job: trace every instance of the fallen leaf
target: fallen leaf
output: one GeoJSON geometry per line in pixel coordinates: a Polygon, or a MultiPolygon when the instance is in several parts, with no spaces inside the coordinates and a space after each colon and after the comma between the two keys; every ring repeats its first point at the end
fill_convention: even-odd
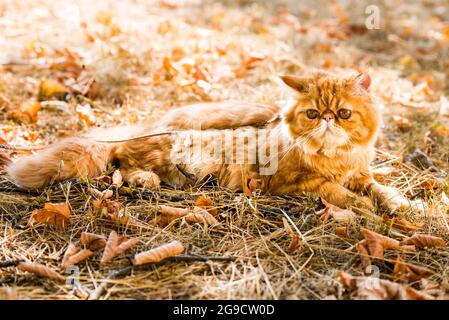
{"type": "Polygon", "coordinates": [[[416,245],[414,246],[419,247],[423,248],[426,247],[430,248],[435,247],[444,247],[446,244],[444,240],[442,238],[426,234],[416,234],[402,241],[401,244],[408,245],[416,245]]]}
{"type": "Polygon", "coordinates": [[[338,236],[346,238],[348,235],[348,228],[345,226],[338,226],[340,227],[336,227],[336,235],[338,235],[338,236]]]}
{"type": "Polygon", "coordinates": [[[93,251],[86,249],[81,249],[77,247],[70,243],[64,255],[62,262],[62,266],[64,269],[69,267],[70,266],[75,265],[85,260],[93,255],[93,251]]]}
{"type": "Polygon", "coordinates": [[[138,240],[136,239],[128,239],[125,237],[119,237],[115,231],[111,231],[111,232],[106,243],[102,257],[99,264],[103,265],[109,262],[116,256],[131,248],[137,244],[138,240]]]}
{"type": "Polygon", "coordinates": [[[70,223],[70,210],[67,204],[65,203],[58,204],[46,203],[43,209],[37,209],[33,211],[30,218],[29,223],[31,226],[35,222],[53,225],[60,228],[66,228],[70,223]]]}
{"type": "Polygon", "coordinates": [[[65,279],[64,277],[55,271],[48,267],[44,265],[37,263],[21,262],[16,266],[19,270],[32,273],[42,277],[46,277],[57,281],[64,281],[65,279]]]}
{"type": "Polygon", "coordinates": [[[326,207],[315,214],[320,215],[320,220],[324,222],[325,222],[331,217],[337,221],[344,222],[350,222],[354,221],[357,217],[355,213],[350,210],[340,208],[327,202],[323,199],[321,199],[321,200],[325,206],[326,207]]]}
{"type": "Polygon", "coordinates": [[[217,217],[218,215],[218,211],[216,207],[215,208],[214,203],[212,199],[208,197],[200,197],[195,201],[194,206],[200,207],[206,209],[212,216],[217,217]]]}
{"type": "Polygon", "coordinates": [[[423,278],[431,276],[434,273],[430,269],[423,267],[410,264],[404,262],[398,254],[395,264],[393,272],[397,279],[412,282],[419,280],[423,278]]]}
{"type": "Polygon", "coordinates": [[[287,250],[290,254],[295,252],[301,245],[301,243],[299,235],[295,232],[293,230],[289,224],[287,220],[288,219],[282,218],[283,222],[284,228],[289,235],[291,239],[287,250]]]}
{"type": "Polygon", "coordinates": [[[399,249],[400,245],[399,241],[382,235],[372,231],[365,228],[361,228],[360,231],[364,237],[366,242],[364,244],[368,252],[372,258],[379,258],[379,259],[383,258],[384,250],[393,249],[399,249]]]}
{"type": "Polygon", "coordinates": [[[219,224],[216,218],[203,208],[198,207],[188,208],[178,208],[165,205],[160,205],[159,207],[161,214],[151,221],[154,224],[160,224],[165,225],[175,220],[180,218],[184,218],[187,222],[200,223],[204,223],[212,225],[219,224]]]}
{"type": "Polygon", "coordinates": [[[99,249],[104,248],[106,244],[106,238],[104,235],[100,235],[91,233],[83,232],[81,235],[80,239],[80,243],[84,245],[90,249],[88,250],[94,250],[92,251],[99,249]]]}
{"type": "Polygon", "coordinates": [[[257,181],[248,174],[246,174],[244,175],[243,192],[246,196],[251,197],[254,191],[256,191],[257,187],[257,181]]]}
{"type": "Polygon", "coordinates": [[[120,203],[121,202],[105,199],[101,200],[92,200],[92,206],[95,211],[97,215],[104,217],[113,222],[120,224],[126,225],[130,227],[140,228],[143,229],[147,229],[148,225],[138,219],[131,216],[125,214],[125,211],[120,203]]]}
{"type": "Polygon", "coordinates": [[[404,231],[408,233],[415,230],[420,229],[424,226],[424,223],[414,223],[407,220],[395,217],[391,219],[386,215],[383,217],[387,224],[394,228],[404,231]]]}
{"type": "Polygon", "coordinates": [[[360,256],[361,262],[362,267],[365,269],[372,265],[370,255],[366,246],[366,240],[362,240],[364,241],[361,241],[355,245],[356,250],[360,256]]]}
{"type": "Polygon", "coordinates": [[[365,300],[432,300],[435,298],[430,295],[414,289],[408,286],[381,279],[374,277],[356,277],[344,272],[340,272],[338,279],[345,287],[355,292],[358,298],[365,300]]]}
{"type": "Polygon", "coordinates": [[[175,240],[169,243],[147,251],[136,254],[133,260],[133,264],[134,266],[150,263],[156,263],[161,261],[167,258],[181,254],[185,249],[181,242],[175,240]]]}
{"type": "Polygon", "coordinates": [[[67,96],[70,92],[69,88],[55,80],[47,79],[42,79],[39,85],[38,98],[39,101],[44,101],[53,99],[62,100],[67,100],[67,96]]]}
{"type": "Polygon", "coordinates": [[[20,108],[12,113],[12,117],[17,120],[20,121],[27,123],[36,123],[38,119],[38,112],[40,111],[41,107],[40,103],[37,101],[33,99],[27,99],[20,107],[20,108]]]}

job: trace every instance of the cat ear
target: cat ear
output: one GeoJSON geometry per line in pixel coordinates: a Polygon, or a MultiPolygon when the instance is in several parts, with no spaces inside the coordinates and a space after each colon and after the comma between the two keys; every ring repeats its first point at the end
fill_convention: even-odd
{"type": "Polygon", "coordinates": [[[370,86],[371,82],[371,78],[368,74],[364,73],[361,73],[355,77],[354,80],[356,84],[357,85],[365,90],[368,90],[370,86]]]}
{"type": "Polygon", "coordinates": [[[301,93],[303,93],[307,92],[309,87],[309,83],[311,79],[307,77],[287,76],[281,76],[281,78],[285,84],[286,84],[290,87],[301,93]]]}

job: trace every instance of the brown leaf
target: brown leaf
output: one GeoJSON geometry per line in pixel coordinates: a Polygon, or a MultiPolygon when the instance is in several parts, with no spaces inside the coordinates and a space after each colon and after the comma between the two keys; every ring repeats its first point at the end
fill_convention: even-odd
{"type": "Polygon", "coordinates": [[[161,261],[167,258],[181,254],[185,249],[181,242],[175,240],[169,243],[150,250],[135,255],[133,262],[134,266],[150,263],[156,263],[161,261]]]}
{"type": "Polygon", "coordinates": [[[414,245],[421,248],[428,247],[430,248],[435,247],[444,247],[446,244],[444,240],[442,238],[426,234],[416,234],[406,239],[401,242],[401,244],[408,245],[414,245]]]}
{"type": "Polygon", "coordinates": [[[282,218],[283,222],[284,228],[290,236],[291,240],[288,247],[287,251],[290,253],[294,253],[301,245],[301,243],[299,235],[293,231],[287,220],[288,219],[282,218]]]}
{"type": "Polygon", "coordinates": [[[257,181],[253,178],[247,173],[244,176],[243,192],[246,196],[251,197],[254,191],[256,191],[257,187],[257,181]]]}
{"type": "Polygon", "coordinates": [[[29,272],[37,275],[42,277],[46,277],[57,281],[64,281],[65,279],[64,277],[55,271],[48,267],[44,265],[38,263],[20,262],[17,266],[18,270],[29,272]]]}
{"type": "Polygon", "coordinates": [[[54,98],[58,100],[65,100],[66,96],[70,92],[69,88],[68,88],[59,82],[55,80],[47,79],[42,79],[39,85],[38,98],[39,101],[43,101],[50,100],[54,98]]]}
{"type": "Polygon", "coordinates": [[[348,228],[345,226],[338,226],[340,227],[336,227],[336,235],[340,236],[341,237],[346,238],[348,235],[348,228]]]}
{"type": "Polygon", "coordinates": [[[107,263],[113,259],[115,257],[116,253],[116,249],[118,245],[119,238],[117,233],[115,231],[111,231],[111,232],[106,243],[102,257],[99,264],[103,265],[107,263]]]}
{"type": "Polygon", "coordinates": [[[320,218],[321,221],[325,222],[331,217],[337,221],[346,222],[351,222],[355,220],[356,218],[356,214],[350,210],[344,209],[342,209],[334,205],[327,202],[323,199],[321,199],[323,203],[325,206],[325,208],[316,213],[319,215],[321,215],[320,218]]]}
{"type": "Polygon", "coordinates": [[[424,223],[415,223],[399,218],[396,217],[391,219],[386,215],[385,214],[384,219],[385,221],[394,228],[407,232],[407,233],[421,228],[424,226],[424,223]]]}
{"type": "Polygon", "coordinates": [[[341,271],[338,277],[339,281],[346,287],[356,293],[357,298],[368,300],[433,300],[434,297],[422,292],[407,286],[386,280],[373,277],[356,277],[341,271]]]}
{"type": "Polygon", "coordinates": [[[374,258],[383,258],[384,250],[393,249],[399,249],[399,241],[382,235],[372,231],[365,228],[361,228],[360,231],[364,237],[366,241],[365,245],[370,255],[374,258]]]}
{"type": "Polygon", "coordinates": [[[78,248],[71,244],[70,243],[63,258],[62,262],[62,266],[64,269],[69,267],[70,266],[75,265],[85,260],[93,255],[92,251],[86,249],[82,249],[78,248]]]}
{"type": "Polygon", "coordinates": [[[126,225],[130,227],[138,228],[143,229],[148,229],[148,225],[138,219],[127,215],[123,215],[124,211],[121,204],[117,201],[108,200],[104,199],[102,200],[92,200],[92,206],[96,213],[97,214],[108,219],[109,220],[116,223],[126,225]]]}
{"type": "Polygon", "coordinates": [[[70,243],[69,244],[64,254],[62,261],[62,266],[66,265],[68,259],[75,254],[80,251],[80,248],[76,247],[74,244],[70,243]]]}
{"type": "Polygon", "coordinates": [[[103,235],[99,235],[91,233],[83,232],[81,235],[80,239],[80,243],[86,246],[91,250],[95,250],[100,249],[105,247],[106,243],[106,237],[103,235]]]}
{"type": "Polygon", "coordinates": [[[200,207],[206,209],[212,216],[217,217],[218,215],[218,211],[216,207],[215,208],[214,203],[212,199],[208,197],[200,197],[195,201],[194,206],[200,207]]]}
{"type": "Polygon", "coordinates": [[[291,254],[295,252],[301,246],[301,242],[299,237],[297,234],[293,234],[295,235],[292,235],[291,240],[288,247],[287,251],[291,254]]]}
{"type": "Polygon", "coordinates": [[[361,262],[362,267],[365,269],[370,266],[372,265],[370,255],[366,246],[366,240],[363,240],[356,244],[355,247],[357,251],[360,256],[361,262]]]}
{"type": "Polygon", "coordinates": [[[393,272],[397,279],[404,280],[411,282],[413,282],[432,275],[434,273],[430,269],[423,267],[410,264],[404,262],[398,254],[395,264],[393,272]]]}
{"type": "Polygon", "coordinates": [[[31,226],[35,222],[53,225],[59,228],[65,228],[70,225],[70,210],[67,204],[65,203],[58,204],[46,203],[43,209],[37,209],[33,211],[30,218],[29,223],[31,226]]]}
{"type": "Polygon", "coordinates": [[[138,240],[136,239],[129,239],[129,240],[125,237],[119,237],[115,231],[111,231],[106,244],[100,263],[102,265],[104,265],[112,260],[116,256],[131,248],[137,244],[138,240]]]}
{"type": "Polygon", "coordinates": [[[186,221],[196,223],[205,223],[213,225],[218,224],[217,219],[204,209],[196,206],[191,209],[189,208],[178,208],[165,205],[161,205],[160,207],[161,214],[151,221],[154,224],[167,224],[174,220],[181,218],[185,218],[186,221]]]}
{"type": "Polygon", "coordinates": [[[41,107],[40,103],[37,101],[33,99],[27,99],[20,107],[20,108],[12,113],[12,117],[17,120],[22,122],[29,123],[36,123],[38,119],[38,112],[40,111],[41,107]]]}

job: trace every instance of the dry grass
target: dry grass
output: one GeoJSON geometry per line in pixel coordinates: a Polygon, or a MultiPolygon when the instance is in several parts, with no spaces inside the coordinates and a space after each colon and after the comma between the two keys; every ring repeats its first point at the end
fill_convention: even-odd
{"type": "MultiPolygon", "coordinates": [[[[76,98],[56,108],[41,109],[38,124],[22,124],[9,117],[25,100],[36,95],[41,78],[70,80],[67,70],[56,70],[49,67],[56,59],[54,51],[66,48],[80,55],[79,61],[86,65],[83,77],[99,82],[99,95],[92,104],[97,126],[110,127],[154,119],[170,108],[191,101],[233,99],[267,103],[284,103],[290,94],[282,90],[276,78],[278,74],[297,73],[310,68],[325,68],[338,73],[357,69],[369,71],[374,80],[372,88],[385,106],[385,125],[378,147],[377,168],[392,167],[392,172],[380,178],[384,183],[398,187],[412,198],[423,198],[427,207],[425,214],[403,213],[408,221],[426,223],[420,232],[434,234],[449,240],[448,212],[440,203],[441,191],[448,191],[449,134],[441,134],[448,126],[447,119],[439,114],[439,97],[449,93],[447,43],[430,36],[442,31],[438,16],[448,16],[445,2],[408,1],[401,4],[381,5],[381,29],[350,33],[347,39],[339,39],[339,35],[353,25],[364,24],[364,5],[359,0],[342,7],[323,1],[307,1],[261,2],[253,4],[245,1],[180,1],[176,6],[170,1],[118,1],[113,7],[106,1],[54,1],[38,0],[23,2],[7,0],[0,5],[1,52],[0,57],[0,101],[1,119],[0,136],[8,142],[22,145],[46,143],[91,129],[75,114],[76,98]],[[163,66],[165,56],[175,64],[180,47],[182,58],[192,59],[206,71],[210,90],[198,85],[192,72],[182,68],[174,73],[163,66]],[[404,156],[420,147],[434,162],[437,171],[423,170],[404,162],[404,156]],[[265,57],[250,69],[243,66],[255,54],[265,57]],[[429,83],[432,93],[419,92],[419,83],[429,83]],[[399,115],[408,120],[411,125],[404,125],[394,117],[399,115]],[[429,182],[438,179],[432,189],[429,182]],[[327,8],[321,12],[315,10],[319,7],[327,8]]],[[[249,198],[212,186],[204,186],[186,191],[163,189],[160,194],[137,190],[131,195],[122,194],[119,199],[130,215],[147,222],[155,217],[157,203],[188,207],[199,195],[212,197],[219,209],[220,227],[175,222],[164,228],[152,226],[145,230],[126,228],[95,216],[88,190],[90,182],[71,181],[51,188],[40,195],[21,194],[3,178],[0,182],[0,260],[25,259],[45,264],[58,270],[63,253],[69,242],[76,242],[83,231],[107,234],[112,230],[141,241],[133,251],[140,252],[175,239],[188,246],[188,253],[194,255],[235,257],[234,261],[167,262],[137,270],[122,277],[108,278],[108,272],[129,266],[126,256],[122,255],[105,268],[100,268],[98,253],[86,263],[80,264],[80,287],[75,288],[18,272],[13,268],[0,269],[1,287],[15,287],[20,299],[85,299],[87,290],[93,290],[106,281],[109,285],[99,298],[106,299],[295,299],[351,298],[336,278],[341,269],[355,275],[363,275],[358,254],[347,250],[361,239],[360,226],[400,239],[407,233],[392,228],[379,217],[383,212],[361,214],[356,221],[348,225],[348,237],[337,236],[335,232],[340,223],[332,220],[322,224],[315,213],[320,209],[320,201],[312,195],[297,197],[270,197],[259,195],[249,198]],[[48,202],[68,202],[72,210],[71,227],[64,231],[45,226],[27,227],[27,221],[32,210],[48,202]],[[301,248],[292,254],[287,253],[290,238],[284,229],[282,218],[288,216],[301,238],[301,248]]],[[[449,292],[449,249],[445,247],[404,255],[407,262],[430,268],[434,273],[429,279],[435,282],[435,297],[449,292]]],[[[381,278],[393,280],[392,267],[397,254],[391,251],[378,264],[381,278]]],[[[419,289],[427,285],[419,281],[412,285],[419,289]]]]}

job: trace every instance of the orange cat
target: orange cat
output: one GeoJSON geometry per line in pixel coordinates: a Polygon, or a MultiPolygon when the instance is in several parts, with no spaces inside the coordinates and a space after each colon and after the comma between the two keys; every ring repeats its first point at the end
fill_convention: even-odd
{"type": "Polygon", "coordinates": [[[244,174],[251,176],[262,191],[269,194],[292,195],[304,192],[314,192],[329,202],[341,207],[360,206],[372,208],[372,201],[361,194],[371,195],[392,211],[409,206],[409,201],[393,188],[381,185],[374,180],[370,171],[370,164],[374,156],[374,146],[380,126],[380,113],[369,93],[370,77],[365,74],[347,78],[341,78],[320,73],[304,77],[284,76],[283,81],[297,92],[298,96],[296,103],[280,113],[277,107],[230,103],[196,104],[171,111],[161,119],[141,128],[134,128],[134,134],[175,130],[175,134],[149,137],[117,143],[98,143],[94,139],[78,138],[66,139],[35,154],[20,158],[6,168],[9,176],[18,186],[29,189],[41,189],[49,184],[75,177],[95,177],[105,170],[108,162],[118,162],[125,181],[149,188],[158,188],[161,182],[177,187],[199,182],[209,176],[215,177],[220,185],[233,191],[242,191],[244,174]]]}

